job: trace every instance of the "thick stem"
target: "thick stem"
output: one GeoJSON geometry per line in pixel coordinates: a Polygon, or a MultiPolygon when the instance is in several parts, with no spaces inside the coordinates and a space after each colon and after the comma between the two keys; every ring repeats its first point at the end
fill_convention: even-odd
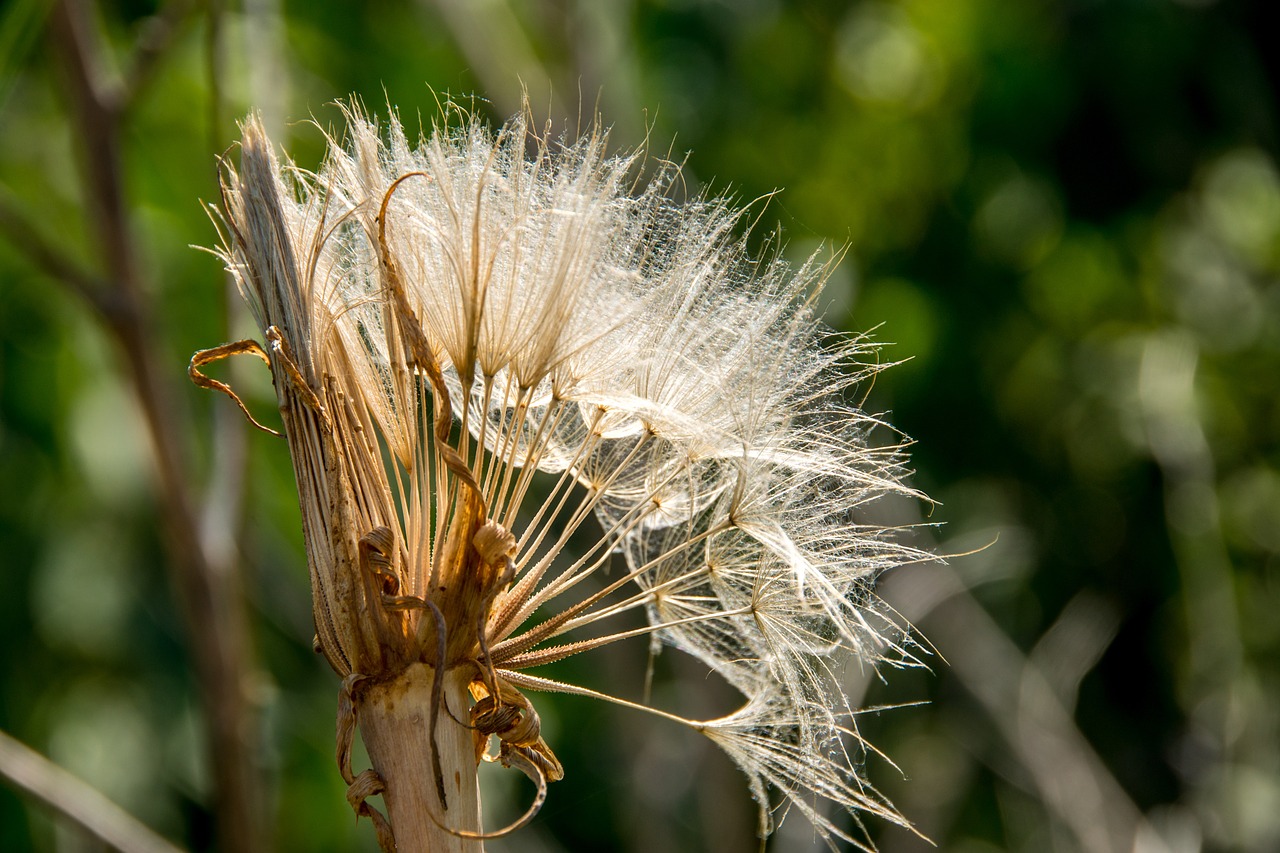
{"type": "Polygon", "coordinates": [[[437,825],[437,820],[450,828],[480,833],[480,808],[476,758],[471,729],[457,722],[468,720],[470,673],[460,669],[446,670],[442,707],[437,715],[435,741],[442,769],[446,803],[440,802],[433,770],[430,719],[434,668],[416,662],[391,681],[371,685],[360,692],[357,710],[360,731],[374,767],[387,787],[383,795],[399,853],[483,853],[482,841],[459,838],[437,825]]]}

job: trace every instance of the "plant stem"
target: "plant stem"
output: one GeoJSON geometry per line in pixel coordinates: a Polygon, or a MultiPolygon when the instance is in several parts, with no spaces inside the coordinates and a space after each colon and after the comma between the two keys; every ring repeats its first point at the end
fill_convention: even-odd
{"type": "MultiPolygon", "coordinates": [[[[193,434],[182,408],[177,405],[172,369],[162,368],[155,349],[164,327],[151,317],[124,170],[125,110],[132,96],[105,69],[112,65],[92,5],[84,0],[62,0],[54,6],[50,20],[50,40],[66,71],[65,86],[74,135],[82,144],[86,208],[101,248],[104,290],[90,290],[84,281],[69,279],[101,315],[119,343],[151,441],[170,557],[167,563],[171,583],[183,615],[207,727],[213,779],[217,848],[238,853],[253,853],[267,848],[259,773],[254,758],[258,724],[248,690],[254,668],[240,573],[235,562],[218,563],[201,535],[198,504],[191,491],[187,449],[179,437],[193,434]]],[[[160,57],[140,56],[133,81],[143,81],[160,57]]],[[[235,556],[235,549],[224,549],[226,557],[235,556]]],[[[55,261],[72,273],[76,267],[55,261]]]]}
{"type": "Polygon", "coordinates": [[[35,797],[55,811],[58,816],[70,819],[110,848],[126,853],[181,853],[180,849],[148,828],[95,788],[31,748],[0,730],[0,777],[10,780],[23,792],[35,797]]]}
{"type": "Polygon", "coordinates": [[[383,796],[399,853],[483,853],[482,841],[456,837],[437,824],[437,820],[451,828],[476,833],[480,832],[480,807],[477,772],[478,766],[471,729],[458,722],[467,720],[470,705],[467,690],[471,675],[459,668],[444,671],[443,706],[437,715],[434,743],[442,768],[446,803],[440,802],[433,771],[430,714],[435,669],[417,662],[391,680],[370,685],[359,695],[357,716],[362,737],[374,768],[387,786],[383,796]]]}

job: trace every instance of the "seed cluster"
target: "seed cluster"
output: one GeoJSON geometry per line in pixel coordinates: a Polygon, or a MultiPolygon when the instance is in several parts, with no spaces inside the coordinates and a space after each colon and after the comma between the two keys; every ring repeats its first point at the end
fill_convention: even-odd
{"type": "MultiPolygon", "coordinates": [[[[815,258],[795,270],[779,258],[757,260],[745,248],[740,211],[722,199],[673,200],[680,169],[636,154],[609,156],[601,129],[555,143],[518,115],[497,132],[450,106],[430,136],[411,145],[394,116],[385,132],[352,105],[345,142],[334,141],[316,174],[279,161],[257,120],[245,123],[239,168],[226,167],[220,219],[227,226],[222,254],[262,330],[297,476],[320,649],[352,688],[417,663],[471,672],[472,719],[480,751],[497,735],[501,760],[544,785],[564,772],[540,733],[528,691],[573,692],[646,708],[528,670],[640,635],[697,657],[743,694],[742,710],[721,719],[695,722],[650,709],[707,735],[744,770],[760,807],[762,836],[773,829],[771,788],[810,819],[824,839],[867,843],[814,799],[902,820],[857,770],[862,749],[839,678],[844,662],[911,661],[903,634],[874,599],[872,581],[886,568],[926,558],[866,518],[865,505],[886,493],[905,493],[902,446],[873,447],[868,436],[884,422],[851,403],[852,388],[881,369],[865,339],[840,340],[822,330],[810,307],[827,271],[815,258]],[[610,628],[639,611],[645,627],[610,628]]],[[[212,357],[255,349],[243,342],[198,358],[192,372],[212,357]]]]}

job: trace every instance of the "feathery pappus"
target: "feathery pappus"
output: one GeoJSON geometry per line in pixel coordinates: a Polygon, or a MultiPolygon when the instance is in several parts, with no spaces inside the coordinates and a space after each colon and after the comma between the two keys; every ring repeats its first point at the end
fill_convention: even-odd
{"type": "Polygon", "coordinates": [[[540,731],[534,698],[544,690],[581,694],[656,713],[707,736],[743,770],[760,810],[760,837],[773,831],[775,813],[794,806],[830,844],[869,845],[856,816],[868,812],[907,825],[860,773],[862,743],[838,675],[843,661],[910,663],[910,641],[871,589],[883,570],[930,558],[864,517],[868,503],[890,493],[906,494],[903,442],[877,448],[868,435],[884,423],[850,402],[852,389],[881,369],[866,339],[838,339],[818,323],[812,305],[830,264],[753,258],[741,232],[742,211],[718,197],[672,198],[680,168],[663,162],[645,178],[643,153],[610,154],[604,130],[555,141],[520,114],[496,131],[451,105],[429,135],[412,144],[394,115],[384,130],[352,104],[344,142],[333,139],[318,172],[280,161],[257,118],[245,121],[238,166],[223,167],[223,256],[263,336],[196,354],[190,371],[197,383],[236,395],[199,371],[206,362],[237,353],[255,353],[271,366],[299,492],[319,649],[341,678],[337,757],[354,808],[374,821],[384,848],[419,849],[407,835],[413,799],[424,798],[431,822],[464,851],[527,822],[564,770],[540,731]],[[673,647],[700,660],[741,693],[742,709],[718,720],[692,720],[555,678],[541,667],[625,640],[673,647]],[[487,835],[480,827],[475,774],[481,759],[520,769],[539,786],[534,804],[517,824],[487,835]],[[356,775],[349,756],[358,725],[375,767],[356,775]],[[823,800],[855,814],[852,829],[823,800]],[[365,800],[384,793],[386,819],[365,800]]]}

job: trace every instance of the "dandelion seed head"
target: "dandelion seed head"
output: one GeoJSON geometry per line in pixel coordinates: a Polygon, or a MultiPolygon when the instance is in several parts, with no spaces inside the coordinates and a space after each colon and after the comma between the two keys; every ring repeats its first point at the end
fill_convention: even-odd
{"type": "MultiPolygon", "coordinates": [[[[552,140],[519,114],[497,131],[449,109],[429,133],[412,142],[394,114],[382,128],[353,103],[343,139],[331,138],[324,165],[310,173],[278,158],[255,118],[245,123],[240,164],[224,177],[225,259],[266,338],[298,481],[320,646],[341,676],[387,674],[417,661],[475,670],[474,691],[494,718],[520,687],[600,694],[523,671],[644,634],[703,662],[741,693],[743,709],[717,721],[683,721],[721,746],[747,775],[767,835],[778,801],[800,810],[825,837],[864,846],[865,838],[842,828],[816,801],[903,821],[867,783],[849,751],[862,749],[840,681],[841,660],[911,659],[899,625],[877,605],[872,588],[877,574],[926,557],[864,518],[864,506],[888,494],[906,494],[903,445],[872,447],[868,436],[885,425],[850,402],[852,388],[879,370],[870,342],[832,337],[808,308],[828,269],[817,256],[798,267],[748,252],[741,211],[721,198],[672,199],[677,167],[608,151],[606,131],[595,125],[581,138],[552,140]],[[633,610],[647,616],[647,629],[609,627],[633,610]],[[565,543],[587,532],[590,544],[569,551],[565,543]],[[603,574],[619,554],[622,571],[603,574]]],[[[546,767],[559,765],[534,732],[523,740],[546,767]]]]}

